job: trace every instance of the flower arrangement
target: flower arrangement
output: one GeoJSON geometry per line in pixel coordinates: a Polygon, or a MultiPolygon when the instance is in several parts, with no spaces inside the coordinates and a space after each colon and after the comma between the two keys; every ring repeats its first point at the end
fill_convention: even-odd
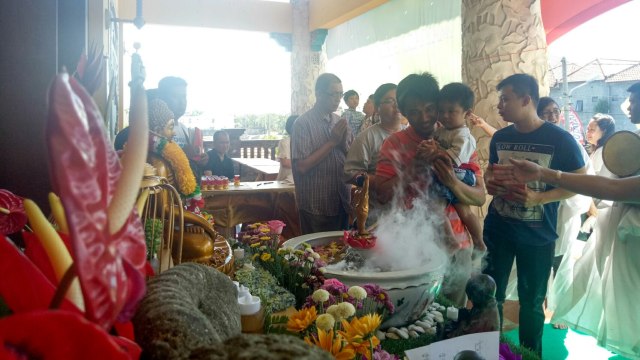
{"type": "Polygon", "coordinates": [[[201,192],[189,163],[189,160],[184,152],[175,142],[168,140],[164,137],[150,131],[149,147],[150,151],[159,155],[168,162],[173,170],[176,179],[178,192],[182,195],[185,200],[185,207],[196,214],[200,214],[199,208],[203,207],[204,203],[201,192]]]}
{"type": "Polygon", "coordinates": [[[281,286],[294,294],[298,306],[302,305],[308,296],[323,283],[324,279],[323,273],[325,264],[311,247],[305,244],[304,250],[295,250],[291,248],[279,248],[280,233],[285,224],[280,221],[274,220],[269,222],[255,223],[247,226],[247,230],[239,234],[238,238],[241,245],[247,248],[253,262],[273,275],[281,286]]]}
{"type": "MultiPolygon", "coordinates": [[[[305,307],[291,315],[286,321],[286,332],[301,337],[308,343],[319,347],[329,352],[337,359],[398,359],[380,348],[380,339],[375,335],[386,312],[393,313],[393,306],[388,300],[388,296],[384,290],[375,285],[353,286],[349,288],[336,279],[327,279],[323,285],[308,297],[305,307]]],[[[284,324],[284,319],[274,321],[284,324]]]]}

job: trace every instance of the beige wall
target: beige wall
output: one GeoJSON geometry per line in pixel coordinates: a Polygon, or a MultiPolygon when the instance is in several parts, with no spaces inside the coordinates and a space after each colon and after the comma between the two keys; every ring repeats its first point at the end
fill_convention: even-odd
{"type": "Polygon", "coordinates": [[[379,6],[389,1],[387,0],[373,0],[375,1],[366,0],[310,0],[309,9],[310,9],[309,30],[313,30],[322,28],[326,29],[330,29],[379,6]]]}
{"type": "MultiPolygon", "coordinates": [[[[147,0],[143,2],[143,19],[148,23],[168,25],[206,27],[254,31],[275,32],[292,32],[291,9],[290,3],[284,3],[265,1],[241,0],[147,0]]],[[[130,0],[119,0],[119,9],[120,17],[127,19],[134,19],[136,11],[136,1],[130,0]]]]}

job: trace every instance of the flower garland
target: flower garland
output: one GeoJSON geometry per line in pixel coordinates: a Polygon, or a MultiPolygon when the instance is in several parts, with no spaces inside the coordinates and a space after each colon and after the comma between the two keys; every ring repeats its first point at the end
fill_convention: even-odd
{"type": "Polygon", "coordinates": [[[151,134],[151,141],[150,143],[151,151],[162,156],[166,160],[167,160],[174,170],[174,175],[176,179],[178,190],[186,199],[197,197],[201,193],[185,153],[176,143],[156,134],[151,134]]]}

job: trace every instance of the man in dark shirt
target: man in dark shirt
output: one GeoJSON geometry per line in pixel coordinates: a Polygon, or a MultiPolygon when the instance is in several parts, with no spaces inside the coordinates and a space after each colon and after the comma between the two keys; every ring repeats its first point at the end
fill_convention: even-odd
{"type": "Polygon", "coordinates": [[[224,131],[216,131],[213,136],[214,141],[213,146],[214,148],[208,152],[208,161],[205,170],[211,170],[213,175],[221,176],[225,176],[230,179],[233,179],[235,173],[232,159],[227,154],[230,147],[230,142],[228,133],[224,131]]]}

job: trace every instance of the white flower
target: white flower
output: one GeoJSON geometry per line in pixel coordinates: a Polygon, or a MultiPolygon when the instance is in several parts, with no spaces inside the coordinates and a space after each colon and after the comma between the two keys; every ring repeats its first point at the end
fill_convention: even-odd
{"type": "Polygon", "coordinates": [[[311,256],[307,257],[307,259],[308,261],[313,263],[315,260],[313,256],[311,256]]]}
{"type": "Polygon", "coordinates": [[[346,319],[354,315],[356,311],[354,305],[348,302],[343,302],[339,304],[338,305],[337,313],[341,319],[346,319]]]}
{"type": "Polygon", "coordinates": [[[312,298],[315,303],[323,303],[329,300],[329,292],[323,289],[318,289],[312,294],[312,298]]]}
{"type": "Polygon", "coordinates": [[[321,267],[317,269],[323,274],[326,272],[326,268],[325,267],[321,267]]]}
{"type": "Polygon", "coordinates": [[[349,288],[348,293],[351,296],[357,300],[364,300],[367,296],[365,289],[359,286],[353,286],[349,288]]]}
{"type": "Polygon", "coordinates": [[[317,328],[326,331],[332,330],[335,324],[335,318],[330,314],[322,314],[318,316],[316,320],[316,324],[317,328]]]}
{"type": "Polygon", "coordinates": [[[320,259],[320,254],[319,254],[316,252],[312,253],[311,256],[315,259],[320,259]]]}
{"type": "Polygon", "coordinates": [[[336,321],[340,321],[342,319],[338,316],[339,310],[338,305],[331,305],[326,309],[326,313],[332,315],[336,321]]]}

